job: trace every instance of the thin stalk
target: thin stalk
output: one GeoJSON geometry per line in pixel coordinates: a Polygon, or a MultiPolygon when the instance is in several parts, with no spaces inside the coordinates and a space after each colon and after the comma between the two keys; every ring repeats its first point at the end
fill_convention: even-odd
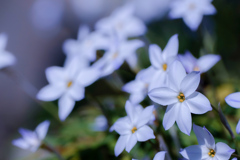
{"type": "Polygon", "coordinates": [[[240,158],[240,156],[236,154],[232,154],[231,156],[233,157],[240,158]]]}
{"type": "Polygon", "coordinates": [[[46,150],[50,152],[55,154],[59,160],[65,160],[61,155],[55,148],[50,145],[46,143],[43,143],[41,146],[41,148],[46,150]]]}

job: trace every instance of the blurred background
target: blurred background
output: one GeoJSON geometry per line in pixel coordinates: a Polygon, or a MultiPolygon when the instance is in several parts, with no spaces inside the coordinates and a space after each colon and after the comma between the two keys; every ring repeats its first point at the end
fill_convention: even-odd
{"type": "MultiPolygon", "coordinates": [[[[213,16],[205,16],[199,28],[196,32],[192,32],[184,23],[182,19],[170,20],[167,15],[169,8],[170,0],[86,0],[0,0],[0,33],[6,33],[8,37],[7,50],[16,56],[18,62],[9,69],[16,74],[23,81],[27,81],[33,86],[30,86],[31,90],[27,93],[21,88],[14,78],[5,72],[0,73],[0,144],[0,159],[7,160],[30,159],[38,159],[39,155],[43,156],[42,159],[48,159],[49,153],[42,151],[33,154],[13,146],[10,141],[20,136],[17,131],[19,127],[28,128],[32,130],[43,120],[48,119],[52,122],[47,139],[51,144],[55,146],[66,155],[72,155],[68,159],[115,159],[113,151],[117,136],[116,132],[109,136],[104,132],[91,132],[90,125],[97,116],[101,114],[100,110],[86,100],[78,102],[71,117],[66,122],[61,123],[45,110],[48,110],[57,111],[57,107],[46,104],[44,110],[34,99],[38,90],[47,84],[45,76],[45,69],[50,66],[62,66],[65,59],[65,55],[62,50],[62,45],[65,40],[69,38],[76,39],[79,26],[83,24],[87,24],[93,29],[96,21],[110,14],[114,9],[127,3],[132,3],[136,8],[136,15],[146,23],[148,30],[146,37],[151,43],[155,43],[164,48],[169,38],[174,34],[178,33],[180,46],[179,53],[183,53],[188,49],[194,56],[198,57],[203,54],[212,53],[221,55],[222,59],[209,73],[203,76],[205,89],[205,93],[213,104],[217,104],[219,100],[225,106],[224,110],[229,117],[239,115],[232,109],[227,108],[224,101],[225,96],[235,91],[240,91],[240,18],[240,2],[237,0],[215,0],[213,3],[217,10],[217,14],[213,16]]],[[[92,91],[94,95],[100,97],[104,105],[108,106],[111,114],[116,114],[119,108],[120,115],[125,116],[124,105],[128,97],[127,93],[123,93],[118,89],[122,87],[107,84],[106,81],[101,80],[86,89],[92,91]],[[117,111],[111,112],[111,108],[115,108],[117,111]]],[[[120,81],[124,83],[134,79],[135,75],[127,66],[123,66],[117,73],[123,77],[120,81]]],[[[142,68],[146,68],[150,65],[149,60],[146,60],[147,51],[141,48],[139,56],[139,62],[142,68]]],[[[125,154],[118,159],[129,159],[129,155],[125,154]]],[[[237,118],[233,118],[233,122],[237,121],[237,118]]],[[[189,145],[191,141],[183,145],[189,145]]],[[[215,132],[221,132],[221,129],[215,132]]],[[[207,117],[211,117],[210,113],[207,117]]],[[[197,119],[201,118],[196,116],[197,119]]],[[[149,146],[143,146],[149,148],[149,146]]]]}

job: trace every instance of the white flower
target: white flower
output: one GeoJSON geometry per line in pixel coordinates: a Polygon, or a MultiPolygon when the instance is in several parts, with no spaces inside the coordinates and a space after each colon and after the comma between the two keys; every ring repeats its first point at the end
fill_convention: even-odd
{"type": "MultiPolygon", "coordinates": [[[[233,93],[229,95],[225,98],[226,103],[230,106],[236,108],[240,108],[240,97],[239,99],[240,95],[240,92],[235,92],[237,93],[233,93]]],[[[240,119],[236,127],[236,131],[239,135],[240,132],[240,119]]]]}
{"type": "Polygon", "coordinates": [[[120,136],[116,144],[115,149],[115,155],[118,156],[125,148],[127,152],[130,152],[137,142],[138,141],[142,142],[150,139],[154,139],[155,137],[153,133],[153,131],[150,127],[146,125],[148,123],[152,116],[153,112],[153,106],[146,107],[141,113],[136,112],[136,108],[132,105],[130,101],[126,101],[125,109],[127,113],[127,117],[122,118],[116,122],[115,121],[114,127],[115,131],[120,134],[120,136]]]}
{"type": "Polygon", "coordinates": [[[101,76],[106,76],[110,74],[114,71],[120,68],[120,67],[123,63],[126,60],[134,54],[136,54],[135,52],[138,48],[143,46],[144,44],[142,41],[138,40],[128,40],[130,41],[124,40],[119,40],[115,36],[109,45],[110,46],[109,50],[105,53],[103,57],[92,65],[100,70],[101,70],[102,74],[101,76]]]}
{"type": "Polygon", "coordinates": [[[108,127],[108,125],[106,117],[103,115],[101,115],[97,117],[96,116],[94,124],[92,125],[92,129],[95,131],[105,131],[108,127]]]}
{"type": "Polygon", "coordinates": [[[209,100],[201,93],[195,91],[199,85],[200,79],[200,73],[195,71],[190,73],[191,74],[186,75],[186,71],[180,62],[176,60],[173,63],[169,71],[169,87],[162,87],[151,90],[148,95],[149,95],[150,99],[159,104],[164,105],[168,105],[166,112],[163,119],[163,125],[166,131],[174,124],[175,120],[176,121],[180,130],[184,133],[189,135],[191,131],[192,126],[192,122],[191,113],[198,114],[202,114],[208,111],[212,110],[209,100]]]}
{"type": "Polygon", "coordinates": [[[9,52],[5,50],[6,48],[7,43],[7,39],[8,39],[6,34],[2,33],[0,35],[0,69],[10,66],[14,64],[15,64],[16,60],[16,58],[9,52]]]}
{"type": "Polygon", "coordinates": [[[192,72],[193,71],[200,71],[202,73],[206,72],[216,64],[221,58],[221,56],[212,54],[205,55],[197,59],[189,52],[187,52],[183,55],[178,55],[179,60],[181,61],[183,65],[187,72],[188,73],[192,72]]]}
{"type": "Polygon", "coordinates": [[[58,67],[56,66],[50,67],[46,69],[46,75],[47,79],[50,84],[41,89],[37,95],[37,99],[44,101],[51,101],[55,100],[59,98],[58,104],[59,106],[59,112],[58,112],[60,120],[64,121],[71,112],[75,104],[75,101],[78,101],[84,98],[85,88],[87,86],[91,84],[99,78],[99,74],[100,74],[99,70],[96,69],[92,67],[91,68],[81,67],[81,65],[78,60],[74,60],[70,63],[69,63],[64,67],[58,67]]]}
{"type": "MultiPolygon", "coordinates": [[[[165,158],[166,151],[161,151],[159,152],[154,156],[153,160],[164,160],[165,158]]],[[[138,160],[136,159],[131,159],[134,160],[138,160]]]]}
{"type": "Polygon", "coordinates": [[[80,59],[84,58],[90,62],[95,61],[96,59],[96,54],[97,50],[103,49],[107,49],[109,44],[108,39],[101,34],[97,32],[94,32],[90,33],[90,31],[89,27],[84,25],[85,26],[81,26],[79,29],[77,40],[71,39],[69,39],[64,42],[63,49],[64,51],[70,59],[78,57],[80,59]]]}
{"type": "Polygon", "coordinates": [[[46,120],[38,125],[34,131],[32,131],[25,129],[19,129],[19,132],[22,136],[23,137],[12,141],[12,144],[20,148],[32,151],[33,152],[35,152],[40,146],[42,142],[46,136],[50,123],[50,122],[46,120]]]}
{"type": "Polygon", "coordinates": [[[215,142],[214,138],[210,132],[204,127],[203,128],[193,124],[193,130],[196,135],[199,145],[196,145],[190,146],[182,150],[180,153],[183,157],[189,160],[227,160],[230,158],[231,154],[235,152],[235,150],[231,148],[226,144],[221,142],[219,142],[215,144],[215,142]]]}
{"type": "Polygon", "coordinates": [[[129,82],[122,87],[122,90],[126,92],[130,93],[130,95],[129,99],[132,103],[137,104],[141,102],[146,96],[148,92],[149,85],[152,79],[152,75],[155,73],[153,67],[149,67],[149,68],[141,70],[136,76],[135,80],[129,82]]]}
{"type": "Polygon", "coordinates": [[[95,29],[107,34],[112,34],[112,32],[116,33],[119,38],[122,39],[126,39],[129,37],[134,37],[143,35],[146,31],[146,27],[144,23],[138,18],[134,16],[134,10],[133,6],[129,5],[125,5],[127,6],[124,6],[115,10],[110,16],[99,20],[96,24],[95,29]]]}
{"type": "Polygon", "coordinates": [[[175,34],[175,35],[170,38],[164,50],[162,51],[160,47],[154,44],[150,45],[149,50],[149,59],[150,57],[151,66],[154,68],[155,72],[156,73],[152,74],[152,81],[150,84],[149,88],[151,91],[151,89],[159,87],[163,85],[167,85],[168,80],[168,72],[172,62],[177,58],[179,44],[178,39],[178,35],[175,34]]]}
{"type": "Polygon", "coordinates": [[[190,29],[194,31],[197,30],[197,29],[201,22],[203,17],[203,15],[211,15],[216,13],[216,10],[212,4],[211,5],[212,0],[174,0],[170,6],[171,10],[170,11],[169,16],[174,19],[177,18],[183,18],[183,19],[185,23],[190,29]]]}

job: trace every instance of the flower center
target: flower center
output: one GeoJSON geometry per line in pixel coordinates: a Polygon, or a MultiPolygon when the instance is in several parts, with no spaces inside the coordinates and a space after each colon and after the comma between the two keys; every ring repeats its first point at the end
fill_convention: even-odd
{"type": "Polygon", "coordinates": [[[135,133],[137,130],[136,126],[135,128],[134,126],[131,131],[133,132],[131,133],[135,133]]]}
{"type": "Polygon", "coordinates": [[[168,70],[167,69],[167,64],[165,62],[162,66],[164,71],[168,70]]]}
{"type": "Polygon", "coordinates": [[[210,157],[214,157],[216,152],[212,149],[210,149],[208,153],[208,154],[210,157]]]}
{"type": "Polygon", "coordinates": [[[73,83],[74,82],[70,81],[67,83],[67,88],[71,87],[73,83]]]}
{"type": "Polygon", "coordinates": [[[194,10],[196,7],[197,6],[193,3],[191,3],[190,5],[189,3],[189,8],[190,10],[194,10]]]}
{"type": "Polygon", "coordinates": [[[185,96],[181,91],[177,97],[181,103],[182,102],[185,100],[185,96]]]}
{"type": "Polygon", "coordinates": [[[195,66],[193,70],[196,71],[200,71],[199,67],[197,66],[195,66]]]}
{"type": "Polygon", "coordinates": [[[118,57],[118,53],[117,52],[112,55],[112,59],[116,59],[118,57]]]}

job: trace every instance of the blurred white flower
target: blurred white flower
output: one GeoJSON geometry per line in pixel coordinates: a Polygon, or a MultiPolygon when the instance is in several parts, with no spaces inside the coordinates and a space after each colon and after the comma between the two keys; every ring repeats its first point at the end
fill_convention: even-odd
{"type": "Polygon", "coordinates": [[[15,64],[16,60],[16,59],[10,52],[6,51],[7,42],[7,38],[8,39],[6,34],[2,33],[0,35],[0,69],[10,66],[14,64],[15,64]]]}
{"type": "Polygon", "coordinates": [[[198,27],[202,21],[203,15],[211,15],[216,13],[216,11],[215,7],[211,4],[212,0],[174,0],[170,6],[170,11],[169,16],[174,19],[177,18],[183,18],[183,19],[185,23],[190,29],[194,31],[198,29],[198,27]]]}
{"type": "Polygon", "coordinates": [[[229,160],[230,156],[235,152],[235,150],[231,148],[226,144],[221,142],[219,142],[215,144],[215,142],[214,138],[210,132],[204,127],[203,128],[194,124],[193,125],[193,130],[196,135],[199,145],[196,145],[190,146],[182,150],[180,153],[183,157],[189,160],[203,160],[201,159],[208,160],[229,160]]]}
{"type": "Polygon", "coordinates": [[[95,121],[92,125],[92,129],[95,131],[103,131],[107,130],[108,126],[107,120],[105,116],[103,115],[101,115],[97,117],[96,116],[95,121]]]}
{"type": "Polygon", "coordinates": [[[98,30],[106,34],[112,34],[112,32],[116,34],[120,39],[126,39],[129,37],[134,37],[143,35],[146,31],[147,30],[145,25],[140,19],[135,16],[134,15],[134,7],[131,5],[126,5],[122,7],[115,9],[115,11],[108,17],[101,19],[97,22],[95,26],[96,30],[98,30]]]}
{"type": "Polygon", "coordinates": [[[167,85],[168,81],[168,72],[170,67],[172,63],[177,57],[179,44],[178,39],[178,35],[176,34],[170,38],[166,46],[163,51],[162,51],[160,47],[155,44],[150,45],[149,50],[149,56],[151,64],[155,72],[152,76],[153,77],[149,87],[149,90],[160,87],[160,86],[167,85]]]}
{"type": "Polygon", "coordinates": [[[90,31],[89,27],[84,25],[85,26],[81,26],[79,29],[77,40],[71,39],[69,39],[64,42],[63,49],[67,56],[67,58],[71,60],[73,58],[85,59],[90,62],[95,61],[96,59],[96,54],[97,50],[103,49],[104,50],[108,49],[109,45],[109,41],[107,37],[105,37],[101,34],[98,32],[94,32],[90,33],[90,31]]]}
{"type": "Polygon", "coordinates": [[[71,63],[66,63],[68,64],[63,67],[59,67],[55,66],[47,68],[46,71],[46,77],[48,81],[50,84],[41,89],[37,95],[37,99],[44,101],[51,101],[55,100],[59,98],[58,104],[59,108],[59,116],[60,120],[64,121],[71,112],[75,104],[75,101],[78,101],[84,98],[85,88],[87,86],[91,84],[97,80],[99,78],[100,74],[99,70],[96,69],[92,67],[85,67],[81,66],[81,65],[77,59],[71,61],[71,63]]]}
{"type": "Polygon", "coordinates": [[[136,112],[136,107],[132,105],[130,101],[126,101],[125,109],[127,113],[127,117],[122,118],[116,121],[114,125],[114,128],[116,132],[120,134],[120,136],[116,144],[115,149],[115,156],[118,156],[125,148],[127,152],[130,152],[137,142],[138,141],[142,142],[150,139],[154,139],[155,137],[153,133],[153,131],[150,127],[146,125],[148,123],[152,116],[154,107],[152,106],[147,107],[141,112],[140,113],[136,112]]]}
{"type": "Polygon", "coordinates": [[[176,121],[180,130],[185,134],[190,135],[191,130],[192,126],[192,120],[191,113],[198,114],[202,114],[208,111],[212,110],[209,100],[202,94],[196,91],[200,81],[200,73],[195,71],[190,73],[191,74],[186,75],[186,71],[180,62],[176,60],[173,62],[171,67],[169,71],[169,87],[162,87],[151,90],[148,95],[149,95],[150,99],[159,104],[164,105],[168,105],[166,112],[163,119],[163,126],[167,131],[176,121]]]}
{"type": "Polygon", "coordinates": [[[122,87],[122,90],[126,92],[130,93],[130,95],[129,99],[133,104],[137,104],[141,102],[146,96],[148,92],[149,85],[152,79],[152,74],[153,76],[154,71],[153,67],[149,67],[149,68],[141,70],[136,76],[135,80],[129,82],[122,87]]]}
{"type": "Polygon", "coordinates": [[[19,132],[22,136],[23,137],[12,141],[12,144],[20,148],[32,151],[33,152],[35,152],[40,146],[42,142],[46,136],[50,123],[50,122],[46,120],[38,125],[34,131],[32,131],[25,129],[19,129],[19,132]]]}
{"type": "Polygon", "coordinates": [[[189,73],[193,71],[200,71],[200,73],[202,73],[206,72],[216,64],[221,58],[221,56],[212,54],[205,55],[197,59],[189,52],[187,52],[183,55],[178,55],[179,60],[181,61],[183,65],[187,72],[188,73],[189,73]]]}

